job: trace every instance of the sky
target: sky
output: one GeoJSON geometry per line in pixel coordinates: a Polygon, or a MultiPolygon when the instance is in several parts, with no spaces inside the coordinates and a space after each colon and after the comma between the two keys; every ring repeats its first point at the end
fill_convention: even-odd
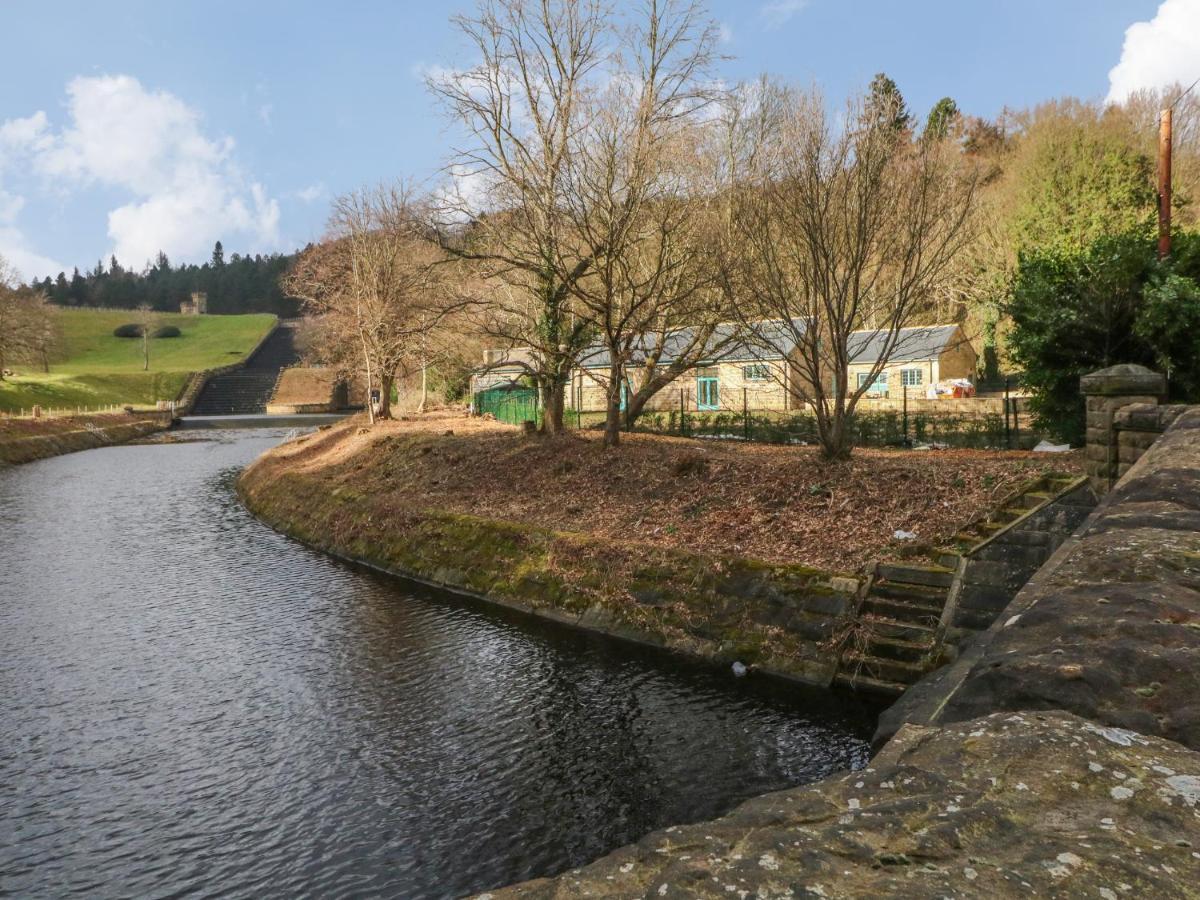
{"type": "MultiPolygon", "coordinates": [[[[126,268],[140,269],[162,249],[173,262],[203,262],[220,239],[227,254],[288,252],[322,236],[332,197],[358,187],[403,178],[434,182],[447,164],[454,135],[424,87],[422,74],[436,67],[466,67],[473,59],[450,22],[451,13],[472,10],[474,0],[339,0],[203,0],[0,0],[5,49],[0,55],[0,252],[26,279],[90,268],[114,254],[126,268]]],[[[947,94],[968,114],[987,116],[1063,95],[1118,100],[1131,90],[1200,78],[1200,0],[757,0],[712,0],[709,7],[723,34],[718,76],[729,83],[766,73],[804,85],[817,84],[832,102],[864,88],[878,70],[890,75],[919,115],[947,94]]]]}

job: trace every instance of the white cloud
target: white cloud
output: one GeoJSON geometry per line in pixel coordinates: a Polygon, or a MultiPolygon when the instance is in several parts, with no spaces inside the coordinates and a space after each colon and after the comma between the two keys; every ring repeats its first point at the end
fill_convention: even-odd
{"type": "Polygon", "coordinates": [[[717,35],[719,43],[724,44],[728,44],[732,42],[733,38],[733,32],[731,27],[725,22],[720,22],[718,25],[717,35]]]}
{"type": "Polygon", "coordinates": [[[1138,89],[1161,89],[1177,82],[1187,85],[1200,76],[1200,0],[1163,0],[1152,20],[1133,23],[1126,31],[1120,61],[1109,73],[1108,102],[1121,102],[1138,89]]]}
{"type": "Polygon", "coordinates": [[[0,254],[16,271],[18,277],[23,280],[42,279],[48,275],[52,277],[60,272],[69,272],[71,268],[52,258],[42,255],[29,246],[29,242],[18,228],[0,224],[0,254]]]}
{"type": "Polygon", "coordinates": [[[772,29],[779,28],[801,11],[807,4],[807,0],[773,0],[762,5],[759,10],[759,16],[768,28],[772,29]]]}
{"type": "Polygon", "coordinates": [[[14,155],[21,153],[46,149],[52,141],[48,132],[48,120],[44,112],[39,111],[32,116],[8,120],[0,124],[0,166],[3,165],[6,155],[14,155]]]}
{"type": "Polygon", "coordinates": [[[203,132],[201,116],[176,96],[164,91],[149,91],[130,75],[77,77],[67,85],[69,123],[56,134],[44,113],[0,123],[0,173],[16,153],[28,158],[33,171],[45,177],[55,188],[67,190],[99,186],[126,192],[132,199],[108,213],[108,234],[113,243],[112,252],[128,266],[137,267],[149,260],[161,249],[173,258],[192,259],[204,257],[217,239],[257,252],[278,247],[279,206],[260,184],[247,177],[234,160],[232,137],[210,138],[203,132]]]}
{"type": "Polygon", "coordinates": [[[326,192],[326,188],[323,182],[319,182],[307,186],[295,192],[295,197],[305,203],[312,203],[324,196],[326,192]]]}

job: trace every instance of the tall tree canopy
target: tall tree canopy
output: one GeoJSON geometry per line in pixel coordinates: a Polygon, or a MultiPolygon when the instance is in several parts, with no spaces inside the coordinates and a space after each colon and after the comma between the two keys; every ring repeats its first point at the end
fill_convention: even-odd
{"type": "Polygon", "coordinates": [[[77,268],[69,278],[65,272],[30,283],[57,305],[135,309],[145,304],[157,311],[175,311],[194,291],[207,293],[209,313],[229,313],[269,312],[284,316],[296,316],[300,305],[280,287],[280,280],[294,260],[295,255],[242,256],[236,253],[226,262],[221,242],[216,242],[210,263],[173,266],[166,255],[160,252],[153,263],[140,272],[134,272],[121,265],[114,255],[107,269],[100,263],[84,275],[77,268]]]}

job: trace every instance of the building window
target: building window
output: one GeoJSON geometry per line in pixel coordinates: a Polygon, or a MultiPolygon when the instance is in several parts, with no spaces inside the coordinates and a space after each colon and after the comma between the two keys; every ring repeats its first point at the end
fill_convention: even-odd
{"type": "Polygon", "coordinates": [[[718,378],[707,376],[697,377],[697,408],[701,410],[719,410],[719,395],[718,378]]]}
{"type": "Polygon", "coordinates": [[[870,379],[871,377],[871,372],[858,372],[858,385],[861,390],[866,384],[870,383],[869,388],[865,390],[868,395],[882,395],[887,396],[888,388],[888,376],[887,372],[879,372],[872,383],[870,379]]]}
{"type": "Polygon", "coordinates": [[[920,386],[923,382],[923,370],[918,368],[906,368],[901,370],[902,384],[906,386],[920,386]]]}
{"type": "Polygon", "coordinates": [[[743,365],[742,370],[743,379],[747,381],[766,381],[769,377],[769,369],[767,365],[762,364],[743,365]]]}

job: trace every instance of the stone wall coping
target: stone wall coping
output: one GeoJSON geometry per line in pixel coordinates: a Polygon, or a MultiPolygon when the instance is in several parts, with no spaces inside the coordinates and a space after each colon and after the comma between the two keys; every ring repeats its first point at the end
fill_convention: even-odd
{"type": "Polygon", "coordinates": [[[1163,375],[1138,364],[1119,364],[1080,377],[1080,391],[1086,395],[1122,396],[1129,395],[1139,395],[1162,396],[1166,391],[1166,381],[1163,375]]]}

